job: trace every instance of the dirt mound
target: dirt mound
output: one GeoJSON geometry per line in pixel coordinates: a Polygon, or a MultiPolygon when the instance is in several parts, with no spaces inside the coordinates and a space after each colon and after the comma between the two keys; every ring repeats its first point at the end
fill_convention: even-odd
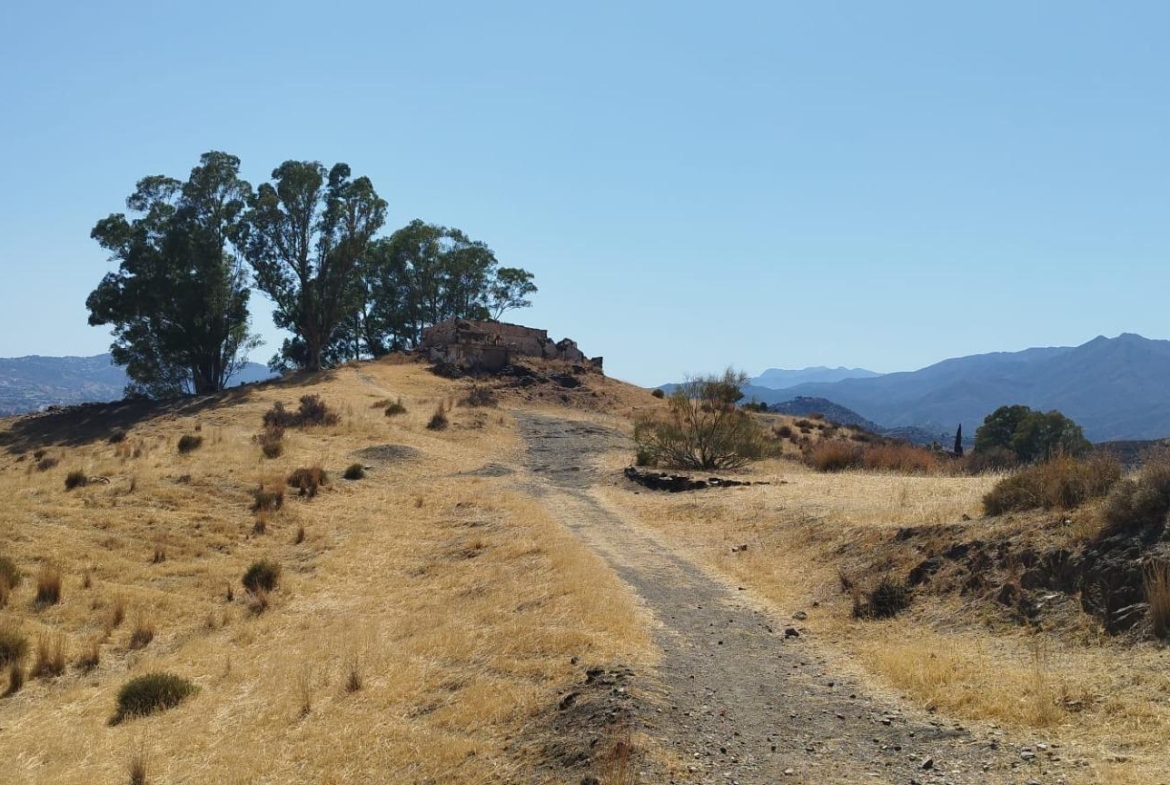
{"type": "Polygon", "coordinates": [[[383,465],[418,459],[422,456],[422,451],[406,445],[392,444],[374,446],[355,451],[352,455],[367,463],[383,465]]]}

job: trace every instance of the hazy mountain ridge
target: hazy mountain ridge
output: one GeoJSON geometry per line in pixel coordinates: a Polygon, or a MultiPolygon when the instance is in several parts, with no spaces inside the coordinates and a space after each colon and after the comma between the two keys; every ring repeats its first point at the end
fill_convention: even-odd
{"type": "MultiPolygon", "coordinates": [[[[48,406],[120,400],[129,380],[121,368],[113,364],[109,353],[87,357],[48,357],[35,355],[17,358],[0,358],[0,417],[40,410],[48,406]]],[[[248,363],[231,381],[232,385],[270,378],[273,374],[263,365],[248,363]]]]}
{"type": "Polygon", "coordinates": [[[793,370],[777,368],[770,368],[749,380],[749,384],[770,389],[785,389],[808,383],[830,383],[852,378],[873,378],[883,375],[863,368],[856,368],[816,366],[793,370]]]}
{"type": "Polygon", "coordinates": [[[1042,410],[1058,409],[1082,425],[1088,438],[1094,441],[1161,438],[1170,435],[1170,341],[1147,339],[1131,333],[1110,339],[1100,336],[1078,347],[1035,348],[1013,353],[1001,352],[949,359],[914,372],[893,373],[866,379],[848,379],[837,382],[806,384],[780,391],[754,387],[747,393],[773,405],[800,396],[826,398],[888,428],[913,426],[936,432],[952,432],[960,422],[971,434],[989,412],[1005,404],[1023,404],[1042,410]]]}

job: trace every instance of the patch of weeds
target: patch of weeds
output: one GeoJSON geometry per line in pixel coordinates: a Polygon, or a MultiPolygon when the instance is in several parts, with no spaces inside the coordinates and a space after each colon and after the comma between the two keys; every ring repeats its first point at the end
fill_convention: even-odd
{"type": "Polygon", "coordinates": [[[286,483],[289,487],[298,489],[298,495],[313,498],[317,495],[320,487],[328,484],[328,476],[326,471],[319,466],[304,468],[295,469],[286,479],[286,483]]]}
{"type": "Polygon", "coordinates": [[[867,591],[860,591],[853,587],[853,617],[860,619],[880,619],[891,618],[909,607],[911,600],[911,591],[905,583],[884,575],[874,587],[867,591]]]}
{"type": "Polygon", "coordinates": [[[261,591],[270,592],[276,590],[281,574],[281,566],[276,562],[264,559],[253,562],[246,571],[242,579],[243,586],[251,592],[261,591]]]}
{"type": "Polygon", "coordinates": [[[407,410],[403,403],[401,398],[399,398],[393,402],[389,402],[385,405],[384,412],[385,416],[392,417],[405,414],[407,410]]]}
{"type": "Polygon", "coordinates": [[[64,483],[66,490],[70,491],[80,487],[86,487],[89,483],[89,479],[85,472],[78,470],[73,470],[68,473],[65,478],[64,483]]]}
{"type": "Polygon", "coordinates": [[[66,664],[64,635],[57,635],[43,634],[38,637],[34,665],[31,672],[33,678],[43,679],[56,678],[65,672],[66,664]]]}
{"type": "Polygon", "coordinates": [[[473,384],[468,393],[464,398],[460,400],[460,405],[471,407],[495,407],[499,404],[497,397],[491,389],[485,386],[473,384]]]}
{"type": "Polygon", "coordinates": [[[0,628],[0,667],[5,667],[14,663],[21,663],[29,650],[27,638],[14,627],[6,625],[0,628]]]}
{"type": "Polygon", "coordinates": [[[156,672],[133,678],[121,687],[117,695],[116,702],[116,712],[110,721],[110,725],[116,725],[129,718],[140,717],[175,707],[197,692],[197,687],[187,679],[165,672],[156,672]]]}
{"type": "Polygon", "coordinates": [[[444,404],[440,404],[428,422],[426,428],[433,431],[440,431],[444,430],[449,426],[449,422],[444,404]]]}
{"type": "Polygon", "coordinates": [[[54,566],[45,563],[37,575],[35,603],[39,606],[46,606],[59,604],[62,594],[62,577],[60,571],[54,566]]]}
{"type": "Polygon", "coordinates": [[[190,434],[186,434],[179,438],[177,446],[178,452],[183,455],[188,454],[201,447],[203,443],[203,437],[190,434]]]}
{"type": "Polygon", "coordinates": [[[263,482],[256,489],[252,491],[253,500],[253,504],[251,508],[252,512],[271,512],[279,510],[283,506],[284,494],[283,488],[279,486],[272,488],[266,488],[263,482]]]}
{"type": "Polygon", "coordinates": [[[128,648],[131,650],[136,650],[144,648],[152,642],[156,634],[156,628],[152,620],[144,614],[139,614],[136,618],[135,623],[128,642],[128,648]]]}

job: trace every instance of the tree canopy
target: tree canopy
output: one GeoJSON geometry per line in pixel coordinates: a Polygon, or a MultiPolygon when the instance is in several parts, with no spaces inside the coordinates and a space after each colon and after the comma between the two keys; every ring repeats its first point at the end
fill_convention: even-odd
{"type": "Polygon", "coordinates": [[[239,250],[246,232],[242,217],[253,189],[239,177],[239,158],[217,151],[204,154],[185,182],[158,174],[141,179],[126,204],[136,219],[119,212],[99,221],[90,234],[119,264],[118,271],[107,274],[87,299],[90,325],[113,325],[114,341],[111,350],[115,363],[126,367],[132,393],[166,396],[187,392],[204,393],[222,390],[256,341],[248,332],[248,305],[250,290],[239,250]]]}
{"type": "Polygon", "coordinates": [[[340,162],[327,171],[319,162],[287,161],[271,173],[273,182],[260,185],[247,216],[251,231],[246,251],[255,273],[256,286],[275,302],[274,320],[278,326],[292,331],[294,337],[282,346],[281,360],[309,370],[321,369],[323,355],[342,322],[352,313],[359,299],[359,268],[371,238],[384,223],[387,207],[367,177],[352,179],[349,166],[340,162]]]}
{"type": "Polygon", "coordinates": [[[1013,453],[1019,462],[1028,463],[1046,460],[1058,454],[1074,456],[1081,455],[1088,451],[1091,447],[1080,426],[1058,411],[1041,412],[1022,405],[1002,406],[987,417],[975,433],[975,452],[1006,451],[1013,453]]]}

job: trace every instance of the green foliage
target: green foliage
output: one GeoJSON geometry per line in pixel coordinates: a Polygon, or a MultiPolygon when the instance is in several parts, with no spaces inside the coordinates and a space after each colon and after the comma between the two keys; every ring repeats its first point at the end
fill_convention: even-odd
{"type": "Polygon", "coordinates": [[[116,713],[111,720],[111,724],[117,724],[129,718],[144,716],[175,707],[197,692],[198,688],[187,679],[165,672],[155,672],[133,678],[122,686],[117,695],[116,702],[116,713]]]}
{"type": "Polygon", "coordinates": [[[1031,410],[1028,406],[1015,405],[1001,407],[988,416],[975,433],[975,452],[1010,451],[1020,463],[1030,463],[1047,460],[1057,455],[1081,456],[1092,448],[1079,425],[1055,410],[1046,413],[1031,410]]]}
{"type": "Polygon", "coordinates": [[[208,393],[223,389],[231,375],[243,364],[243,354],[257,342],[248,332],[248,303],[250,291],[239,251],[245,232],[242,214],[253,189],[238,176],[240,159],[222,152],[205,153],[186,181],[156,175],[141,179],[126,206],[139,217],[131,219],[119,212],[99,221],[90,234],[119,265],[118,271],[107,274],[87,299],[90,325],[112,325],[115,338],[111,350],[115,363],[124,367],[132,381],[128,392],[163,397],[187,392],[208,393]]]}
{"type": "Polygon", "coordinates": [[[677,387],[668,400],[667,413],[640,417],[635,424],[635,438],[640,458],[652,465],[708,470],[734,468],[762,456],[764,449],[763,433],[756,420],[736,406],[742,395],[741,388],[747,381],[747,375],[728,369],[723,375],[691,378],[677,387]]]}
{"type": "Polygon", "coordinates": [[[185,455],[190,453],[202,446],[204,437],[190,434],[185,434],[178,439],[177,448],[179,453],[185,455]]]}
{"type": "Polygon", "coordinates": [[[1045,462],[1027,467],[998,482],[983,498],[984,511],[989,515],[1000,515],[1008,512],[1035,509],[1073,509],[1094,498],[1104,496],[1121,479],[1121,466],[1114,457],[1098,454],[1082,460],[1065,455],[1060,455],[1045,462]]]}
{"type": "Polygon", "coordinates": [[[245,251],[255,273],[256,286],[273,300],[275,324],[294,333],[294,339],[285,342],[276,365],[291,365],[310,370],[320,370],[325,352],[342,322],[359,307],[361,296],[361,264],[370,240],[384,222],[387,207],[367,177],[352,179],[349,166],[340,162],[327,171],[319,162],[286,161],[272,172],[272,183],[261,184],[246,216],[251,232],[245,251]]]}
{"type": "Polygon", "coordinates": [[[259,591],[270,592],[276,589],[281,573],[281,568],[278,563],[267,560],[259,560],[251,564],[241,580],[245,588],[254,593],[259,591]]]}
{"type": "Polygon", "coordinates": [[[266,429],[279,429],[282,436],[283,429],[291,427],[300,428],[320,426],[332,426],[340,423],[340,416],[331,410],[319,395],[305,395],[300,398],[298,408],[295,412],[287,410],[282,402],[276,402],[263,416],[263,423],[266,429]]]}

